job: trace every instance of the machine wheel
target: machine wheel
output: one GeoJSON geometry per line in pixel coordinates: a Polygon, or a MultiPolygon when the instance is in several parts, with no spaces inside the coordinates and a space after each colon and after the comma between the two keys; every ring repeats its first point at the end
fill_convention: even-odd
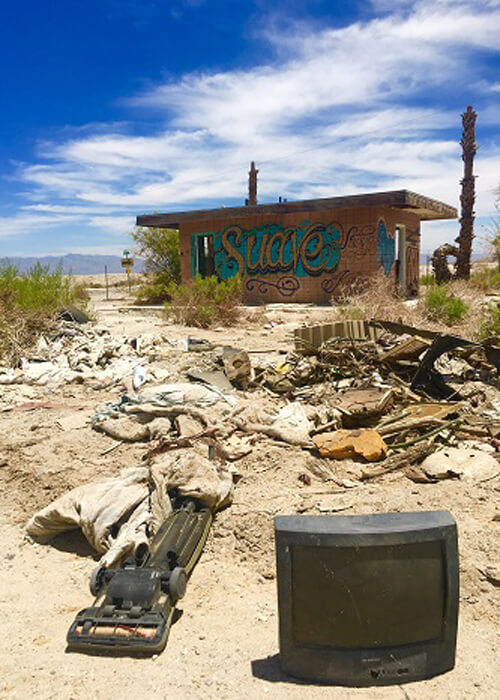
{"type": "Polygon", "coordinates": [[[103,575],[105,571],[105,567],[97,566],[92,571],[89,582],[89,586],[91,594],[96,597],[98,596],[103,584],[103,575]]]}
{"type": "Polygon", "coordinates": [[[169,579],[169,593],[173,603],[175,604],[179,599],[183,598],[186,590],[187,582],[187,575],[185,569],[182,567],[175,567],[172,572],[169,579]]]}

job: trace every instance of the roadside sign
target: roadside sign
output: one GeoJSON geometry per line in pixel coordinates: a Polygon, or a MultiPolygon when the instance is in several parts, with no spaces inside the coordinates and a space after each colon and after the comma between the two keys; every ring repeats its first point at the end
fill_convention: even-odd
{"type": "Polygon", "coordinates": [[[121,265],[123,269],[124,267],[128,278],[129,293],[131,291],[131,287],[130,278],[131,269],[134,265],[134,261],[128,250],[124,250],[123,255],[121,259],[121,265]]]}

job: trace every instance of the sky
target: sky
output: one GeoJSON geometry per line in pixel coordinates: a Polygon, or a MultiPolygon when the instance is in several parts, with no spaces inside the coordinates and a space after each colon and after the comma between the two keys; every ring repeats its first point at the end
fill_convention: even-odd
{"type": "MultiPolygon", "coordinates": [[[[496,192],[500,184],[500,0],[113,0],[20,0],[3,4],[0,31],[0,257],[75,254],[119,254],[131,244],[129,235],[138,214],[242,205],[247,194],[247,172],[252,159],[259,169],[259,203],[276,202],[279,196],[294,200],[406,188],[459,207],[461,170],[461,114],[470,103],[477,110],[476,252],[495,213],[496,192]]],[[[427,252],[458,235],[458,222],[423,222],[422,251],[427,252]]]]}

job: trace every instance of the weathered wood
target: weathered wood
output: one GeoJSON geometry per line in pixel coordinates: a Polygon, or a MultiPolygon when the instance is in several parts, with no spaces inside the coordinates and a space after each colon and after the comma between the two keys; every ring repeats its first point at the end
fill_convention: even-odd
{"type": "Polygon", "coordinates": [[[412,466],[423,461],[427,456],[434,452],[436,448],[432,441],[428,441],[409,448],[402,453],[394,455],[386,459],[383,464],[373,467],[368,467],[362,469],[360,480],[367,480],[401,469],[412,466]]]}

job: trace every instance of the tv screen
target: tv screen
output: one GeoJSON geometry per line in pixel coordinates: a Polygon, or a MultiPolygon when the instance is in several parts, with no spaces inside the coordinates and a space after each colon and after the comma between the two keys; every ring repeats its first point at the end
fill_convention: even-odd
{"type": "Polygon", "coordinates": [[[410,513],[361,516],[302,516],[276,519],[276,531],[279,609],[280,615],[280,650],[283,667],[293,675],[348,684],[390,683],[430,676],[453,666],[458,602],[458,566],[455,523],[450,513],[439,511],[431,513],[410,513]]]}

